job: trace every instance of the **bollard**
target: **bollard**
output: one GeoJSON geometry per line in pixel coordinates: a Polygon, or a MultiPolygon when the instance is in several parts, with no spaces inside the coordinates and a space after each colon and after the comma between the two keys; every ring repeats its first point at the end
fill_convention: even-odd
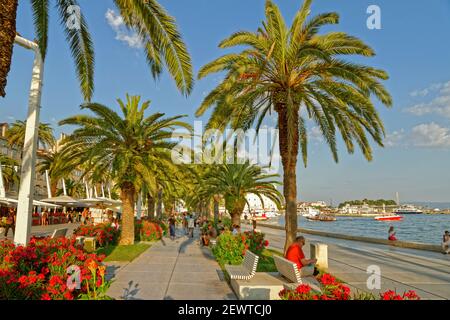
{"type": "Polygon", "coordinates": [[[317,259],[317,263],[316,265],[318,269],[326,271],[328,268],[328,248],[327,244],[319,243],[311,243],[310,246],[310,255],[312,259],[317,259]]]}
{"type": "Polygon", "coordinates": [[[84,240],[84,247],[85,251],[90,252],[94,252],[96,249],[96,241],[95,237],[85,237],[84,240]]]}

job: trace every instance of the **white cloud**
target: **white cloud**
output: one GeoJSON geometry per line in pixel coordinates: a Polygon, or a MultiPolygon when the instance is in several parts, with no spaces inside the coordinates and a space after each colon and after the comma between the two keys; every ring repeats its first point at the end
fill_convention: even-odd
{"type": "Polygon", "coordinates": [[[445,148],[450,147],[450,128],[442,127],[434,122],[426,124],[421,124],[413,128],[411,132],[411,141],[414,146],[421,147],[432,147],[445,148]]]}
{"type": "Polygon", "coordinates": [[[402,129],[399,131],[395,131],[389,134],[387,134],[385,139],[384,144],[387,147],[393,147],[401,145],[403,140],[405,137],[405,131],[406,130],[402,129]]]}
{"type": "Polygon", "coordinates": [[[436,92],[437,92],[445,88],[449,89],[450,87],[450,81],[449,81],[445,83],[438,83],[432,84],[428,87],[424,89],[414,91],[409,94],[413,97],[425,97],[430,94],[436,92]]]}
{"type": "Polygon", "coordinates": [[[320,142],[320,143],[324,141],[323,134],[322,136],[322,132],[318,126],[313,126],[315,127],[312,127],[309,133],[310,139],[314,142],[320,142]]]}
{"type": "Polygon", "coordinates": [[[438,94],[430,101],[428,102],[419,103],[413,106],[406,109],[406,111],[414,115],[418,116],[422,116],[432,114],[445,117],[450,119],[450,81],[448,82],[439,84],[435,84],[426,89],[419,91],[414,92],[410,95],[424,97],[433,92],[438,94]]]}
{"type": "Polygon", "coordinates": [[[143,48],[142,38],[135,32],[128,31],[126,26],[122,17],[113,10],[109,8],[105,14],[105,17],[108,23],[115,32],[117,37],[114,39],[127,43],[128,47],[135,48],[143,48]]]}
{"type": "Polygon", "coordinates": [[[432,122],[430,123],[420,124],[412,128],[411,131],[407,132],[403,129],[388,134],[385,140],[385,146],[390,147],[404,146],[407,147],[432,148],[450,148],[450,128],[444,127],[432,122]]]}

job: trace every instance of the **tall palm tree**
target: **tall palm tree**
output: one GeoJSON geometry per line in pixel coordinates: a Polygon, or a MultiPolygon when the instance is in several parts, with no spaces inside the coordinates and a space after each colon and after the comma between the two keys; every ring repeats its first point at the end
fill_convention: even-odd
{"type": "Polygon", "coordinates": [[[275,174],[265,174],[259,166],[251,165],[248,161],[243,164],[227,164],[219,165],[212,171],[208,175],[206,180],[208,185],[207,189],[210,194],[221,194],[225,201],[225,206],[231,217],[233,224],[240,225],[240,218],[247,203],[246,196],[249,194],[255,194],[264,204],[263,195],[271,200],[281,209],[282,197],[280,192],[276,189],[275,185],[281,184],[277,181],[273,179],[279,176],[275,174]]]}
{"type": "Polygon", "coordinates": [[[5,94],[5,89],[7,82],[7,76],[9,72],[11,64],[13,49],[14,40],[16,35],[16,16],[17,12],[18,0],[9,0],[0,2],[0,96],[4,97],[6,93],[5,94]]]}
{"type": "Polygon", "coordinates": [[[140,96],[127,96],[125,104],[121,99],[117,100],[122,112],[122,116],[106,106],[96,103],[90,103],[82,105],[82,109],[87,109],[94,113],[94,116],[82,115],[74,116],[61,121],[59,125],[74,125],[78,127],[66,140],[62,151],[67,159],[75,159],[80,163],[85,163],[90,170],[92,176],[97,177],[107,171],[120,190],[123,207],[122,224],[121,245],[129,245],[134,243],[134,208],[136,195],[144,183],[153,184],[154,179],[153,170],[154,166],[168,166],[172,163],[171,156],[171,151],[176,144],[170,141],[174,129],[181,127],[191,130],[190,125],[178,120],[184,116],[164,118],[164,114],[158,112],[146,117],[145,112],[150,104],[149,100],[140,105],[140,96]]]}
{"type": "MultiPolygon", "coordinates": [[[[6,137],[9,145],[17,147],[23,149],[25,139],[26,123],[25,121],[18,120],[14,123],[13,123],[6,133],[6,137]]],[[[40,123],[38,131],[38,144],[41,148],[46,149],[55,146],[55,139],[53,135],[53,130],[50,124],[44,123],[40,123]]]]}
{"type": "Polygon", "coordinates": [[[296,170],[298,153],[300,152],[305,166],[307,162],[308,129],[305,117],[311,119],[319,128],[331,150],[334,160],[338,161],[336,136],[339,132],[348,152],[353,153],[357,144],[368,161],[372,159],[372,151],[367,136],[367,132],[379,146],[383,146],[382,139],[385,135],[383,124],[372,101],[373,95],[387,106],[391,106],[392,102],[390,95],[380,82],[389,78],[387,73],[382,70],[361,64],[351,62],[345,59],[348,55],[370,57],[375,55],[374,51],[361,40],[342,32],[319,33],[322,26],[339,23],[338,13],[325,13],[309,18],[312,0],[304,0],[302,7],[296,14],[290,28],[286,25],[278,7],[270,0],[266,0],[265,9],[265,20],[257,32],[239,31],[220,43],[221,48],[244,46],[242,51],[225,55],[204,66],[199,72],[199,78],[218,72],[226,72],[224,80],[206,96],[196,113],[198,117],[211,107],[215,107],[209,122],[209,126],[223,129],[228,125],[234,128],[248,128],[255,124],[258,131],[264,119],[274,111],[278,117],[279,144],[284,174],[283,183],[286,206],[286,238],[285,249],[294,241],[297,229],[297,214],[296,210],[297,194],[296,170]]]}
{"type": "MultiPolygon", "coordinates": [[[[178,88],[184,94],[190,93],[193,83],[191,60],[186,47],[177,28],[175,21],[156,0],[114,0],[126,26],[137,32],[142,41],[152,76],[156,78],[162,73],[164,64],[175,81],[178,88]]],[[[78,16],[75,6],[79,7],[77,0],[55,0],[54,3],[58,10],[60,21],[68,42],[75,65],[81,91],[86,101],[90,101],[94,90],[94,51],[92,42],[85,18],[81,11],[78,16]]],[[[0,5],[0,95],[4,97],[7,77],[10,67],[16,30],[17,0],[3,0],[0,5]]],[[[48,43],[49,7],[52,1],[48,0],[30,0],[31,4],[35,31],[42,57],[45,59],[48,43]]]]}

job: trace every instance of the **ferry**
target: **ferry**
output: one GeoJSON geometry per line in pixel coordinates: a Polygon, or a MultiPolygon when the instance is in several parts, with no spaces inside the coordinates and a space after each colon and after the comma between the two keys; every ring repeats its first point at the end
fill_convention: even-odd
{"type": "Polygon", "coordinates": [[[423,211],[411,205],[407,205],[399,207],[395,211],[394,209],[394,213],[399,214],[423,214],[423,211]]]}

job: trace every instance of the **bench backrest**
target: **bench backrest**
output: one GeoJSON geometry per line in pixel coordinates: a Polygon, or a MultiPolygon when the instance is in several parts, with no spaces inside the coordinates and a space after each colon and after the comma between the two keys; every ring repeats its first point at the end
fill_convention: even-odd
{"type": "Polygon", "coordinates": [[[249,274],[253,275],[256,273],[257,265],[259,258],[260,257],[247,250],[245,254],[244,259],[242,265],[249,273],[249,274]]]}
{"type": "Polygon", "coordinates": [[[278,271],[280,272],[280,274],[289,280],[295,283],[299,283],[302,281],[301,278],[299,270],[297,264],[294,263],[282,257],[275,255],[273,255],[274,261],[278,271]]]}
{"type": "Polygon", "coordinates": [[[65,237],[67,233],[68,229],[66,228],[62,228],[64,229],[55,229],[53,233],[51,238],[54,239],[54,238],[65,237]]]}

